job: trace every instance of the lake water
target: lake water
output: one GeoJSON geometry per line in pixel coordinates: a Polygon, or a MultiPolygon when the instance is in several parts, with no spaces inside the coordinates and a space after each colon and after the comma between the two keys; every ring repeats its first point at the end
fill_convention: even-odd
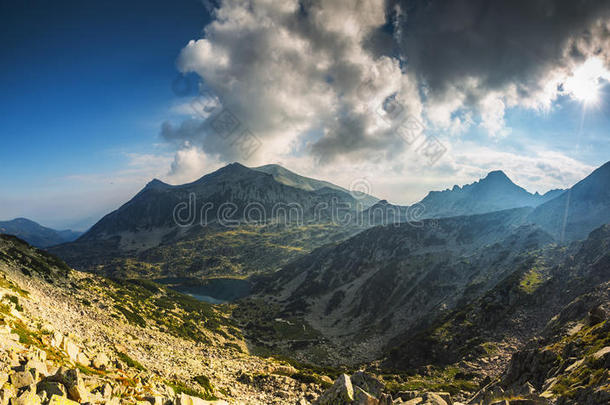
{"type": "Polygon", "coordinates": [[[228,278],[217,278],[203,281],[186,279],[173,279],[158,280],[158,282],[169,286],[173,289],[180,292],[191,296],[196,299],[214,304],[220,304],[236,300],[250,295],[251,291],[251,286],[248,280],[228,278]]]}

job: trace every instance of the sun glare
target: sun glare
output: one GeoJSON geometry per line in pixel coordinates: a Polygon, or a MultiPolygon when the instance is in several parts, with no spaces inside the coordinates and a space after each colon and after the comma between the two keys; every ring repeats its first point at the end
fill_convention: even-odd
{"type": "Polygon", "coordinates": [[[604,66],[602,61],[598,58],[590,58],[583,64],[574,70],[572,76],[567,79],[565,83],[565,89],[571,96],[587,105],[596,104],[599,100],[599,93],[601,85],[601,80],[610,80],[610,72],[604,66]]]}

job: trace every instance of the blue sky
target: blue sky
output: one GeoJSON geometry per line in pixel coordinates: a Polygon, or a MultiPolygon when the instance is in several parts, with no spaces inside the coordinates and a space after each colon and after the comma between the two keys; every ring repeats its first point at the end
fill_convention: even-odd
{"type": "MultiPolygon", "coordinates": [[[[365,179],[374,195],[402,204],[420,200],[428,191],[472,182],[489,170],[502,169],[516,182],[533,192],[569,186],[609,159],[610,91],[606,76],[595,77],[595,102],[587,103],[568,90],[568,79],[592,54],[579,61],[557,59],[556,54],[528,66],[525,60],[504,72],[500,81],[495,73],[506,64],[483,58],[476,65],[470,60],[426,60],[427,54],[389,28],[400,26],[400,15],[390,16],[382,1],[371,0],[372,10],[355,9],[346,2],[324,3],[316,13],[303,13],[288,2],[253,2],[249,8],[231,0],[216,6],[225,18],[217,22],[204,2],[196,0],[162,1],[4,1],[0,7],[0,26],[3,62],[0,66],[0,114],[0,220],[24,215],[49,226],[83,228],[124,202],[155,176],[172,183],[187,182],[236,159],[252,165],[278,163],[303,174],[335,182],[345,187],[365,179]],[[218,108],[230,108],[262,142],[264,147],[244,159],[207,133],[189,133],[180,127],[181,122],[202,119],[190,110],[197,94],[175,95],[171,84],[184,71],[192,82],[203,81],[215,97],[204,100],[218,108]],[[396,97],[408,112],[425,122],[426,132],[440,139],[449,151],[434,165],[425,164],[388,129],[379,126],[373,109],[357,97],[359,83],[367,80],[368,73],[386,70],[382,76],[373,74],[375,97],[396,97]],[[536,91],[555,73],[563,89],[548,95],[536,91]],[[342,79],[346,66],[358,73],[342,79]],[[169,132],[161,134],[162,123],[171,123],[169,132]],[[437,66],[451,65],[445,72],[437,66]],[[355,119],[337,121],[338,116],[355,119]],[[325,42],[316,39],[324,33],[325,42]]],[[[418,16],[415,8],[412,36],[429,47],[444,33],[418,33],[418,16]]],[[[472,45],[460,43],[460,34],[451,46],[468,53],[472,45]]],[[[444,17],[430,13],[422,17],[421,25],[437,27],[426,19],[444,17]]],[[[591,10],[592,17],[573,24],[594,24],[599,11],[591,10]]],[[[520,49],[530,46],[542,32],[532,31],[532,41],[525,39],[520,49]]],[[[469,25],[462,26],[463,38],[471,38],[469,25]]],[[[564,45],[572,33],[568,32],[556,42],[564,45]]],[[[506,60],[519,60],[519,54],[507,54],[506,60]]]]}
{"type": "MultiPolygon", "coordinates": [[[[3,62],[0,66],[0,88],[4,89],[0,102],[0,130],[2,145],[0,149],[0,189],[4,197],[10,194],[31,196],[32,189],[43,189],[51,182],[61,189],[64,176],[111,172],[123,166],[127,159],[123,152],[135,151],[145,153],[152,150],[158,137],[159,127],[174,97],[171,85],[177,74],[175,60],[179,51],[190,39],[198,36],[209,17],[203,4],[195,0],[161,1],[53,1],[36,0],[32,1],[1,2],[0,16],[3,62]]],[[[0,210],[0,217],[8,216],[0,210]]]]}

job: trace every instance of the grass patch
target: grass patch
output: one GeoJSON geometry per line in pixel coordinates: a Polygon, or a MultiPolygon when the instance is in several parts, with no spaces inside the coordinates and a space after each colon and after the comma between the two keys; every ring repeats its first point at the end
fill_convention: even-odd
{"type": "Polygon", "coordinates": [[[117,310],[123,314],[129,323],[139,326],[143,328],[146,327],[146,321],[141,316],[134,312],[129,310],[126,308],[120,305],[116,304],[115,307],[117,310]]]}
{"type": "Polygon", "coordinates": [[[443,391],[455,395],[463,391],[470,392],[474,392],[479,388],[477,384],[468,379],[461,378],[462,373],[460,369],[456,367],[447,367],[443,369],[436,369],[432,371],[431,375],[427,376],[422,376],[417,374],[413,375],[406,375],[402,376],[402,381],[398,380],[391,381],[386,383],[386,389],[390,392],[394,394],[400,391],[443,391]]]}
{"type": "Polygon", "coordinates": [[[203,388],[208,392],[212,393],[214,392],[214,388],[208,377],[204,375],[201,375],[194,377],[194,380],[203,388]]]}
{"type": "Polygon", "coordinates": [[[521,280],[519,285],[520,289],[528,294],[532,294],[534,292],[543,284],[545,280],[541,272],[534,267],[524,274],[521,280]]]}
{"type": "Polygon", "coordinates": [[[40,346],[41,344],[39,337],[28,329],[20,321],[15,323],[11,331],[19,336],[19,342],[23,344],[40,346]]]}
{"type": "Polygon", "coordinates": [[[139,370],[144,371],[146,370],[144,366],[137,361],[128,356],[126,353],[120,352],[118,354],[118,358],[122,361],[128,366],[139,370]]]}
{"type": "Polygon", "coordinates": [[[176,395],[183,394],[187,395],[201,398],[205,400],[217,400],[218,398],[210,392],[201,392],[186,385],[180,382],[176,381],[168,382],[167,381],[167,385],[172,388],[176,395]]]}

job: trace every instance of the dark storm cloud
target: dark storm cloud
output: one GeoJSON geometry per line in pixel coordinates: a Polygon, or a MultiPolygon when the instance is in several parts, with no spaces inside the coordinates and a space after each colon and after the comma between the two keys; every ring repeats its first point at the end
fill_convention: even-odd
{"type": "Polygon", "coordinates": [[[389,8],[397,6],[403,11],[399,20],[400,32],[397,39],[409,66],[426,85],[432,96],[441,96],[456,87],[464,89],[467,102],[474,102],[491,90],[504,90],[507,85],[515,85],[516,97],[527,98],[542,90],[545,76],[554,68],[569,68],[570,63],[578,63],[593,55],[600,55],[608,63],[608,19],[610,15],[610,2],[601,0],[502,0],[496,1],[480,0],[430,1],[417,0],[392,3],[389,8]],[[476,85],[463,83],[468,78],[478,79],[476,85]]]}
{"type": "MultiPolygon", "coordinates": [[[[560,94],[567,94],[563,85],[577,66],[595,55],[608,65],[610,1],[585,0],[561,1],[540,0],[494,1],[472,0],[439,1],[423,0],[364,0],[302,1],[278,0],[254,1],[225,0],[214,13],[216,19],[206,27],[204,37],[188,44],[181,52],[177,65],[184,72],[196,72],[218,97],[265,145],[252,159],[269,159],[269,153],[281,155],[310,153],[320,161],[330,162],[339,157],[364,160],[391,159],[406,149],[396,132],[398,125],[381,122],[378,107],[392,97],[408,115],[422,120],[430,132],[461,134],[473,125],[482,127],[490,136],[506,136],[504,112],[508,108],[549,109],[560,94]],[[312,140],[311,133],[323,136],[312,140]]],[[[199,127],[197,123],[187,121],[176,127],[166,125],[161,132],[163,137],[174,142],[187,142],[226,159],[236,156],[235,145],[199,127]]]]}

